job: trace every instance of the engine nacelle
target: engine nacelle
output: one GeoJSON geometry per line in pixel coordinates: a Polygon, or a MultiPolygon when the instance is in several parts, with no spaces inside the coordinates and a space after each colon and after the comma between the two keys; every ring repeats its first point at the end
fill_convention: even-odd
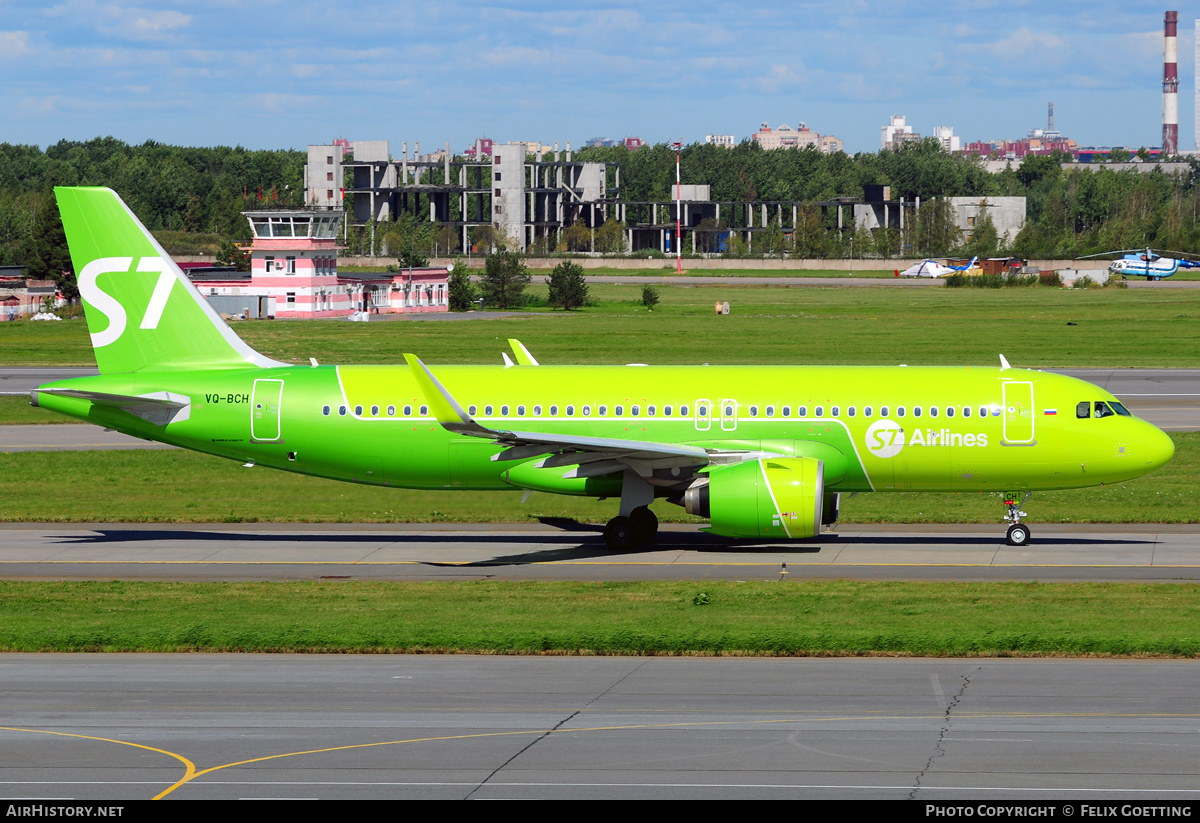
{"type": "Polygon", "coordinates": [[[691,514],[710,518],[710,533],[728,537],[763,538],[810,538],[819,536],[825,507],[823,461],[809,457],[786,458],[781,457],[755,460],[709,469],[706,482],[702,479],[687,490],[684,497],[685,508],[691,514]]]}

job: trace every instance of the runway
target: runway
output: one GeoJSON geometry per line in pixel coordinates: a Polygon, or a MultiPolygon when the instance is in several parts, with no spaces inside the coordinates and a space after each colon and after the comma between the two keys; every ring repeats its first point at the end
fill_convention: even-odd
{"type": "Polygon", "coordinates": [[[345,579],[426,581],[439,580],[582,580],[586,581],[863,579],[868,580],[994,580],[1174,582],[1200,580],[1200,525],[1032,525],[1033,543],[1023,548],[1006,546],[1002,525],[843,526],[815,541],[773,545],[713,537],[692,526],[666,525],[653,549],[621,553],[606,548],[599,527],[567,521],[548,525],[474,524],[239,524],[0,524],[0,577],[10,579],[104,579],[213,581],[345,579]]]}
{"type": "Polygon", "coordinates": [[[0,658],[5,697],[0,722],[0,795],[25,800],[246,799],[718,799],[821,798],[1142,803],[1200,800],[1200,693],[1194,688],[1200,664],[1192,661],[648,658],[254,655],[15,655],[0,658]]]}

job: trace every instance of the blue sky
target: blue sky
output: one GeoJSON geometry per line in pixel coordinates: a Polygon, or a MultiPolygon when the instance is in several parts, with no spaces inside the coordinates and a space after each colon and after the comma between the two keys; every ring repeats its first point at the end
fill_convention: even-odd
{"type": "MultiPolygon", "coordinates": [[[[390,141],[396,156],[402,140],[461,151],[476,138],[582,142],[591,137],[701,141],[708,132],[747,137],[761,123],[798,125],[843,138],[848,151],[875,151],[888,116],[901,113],[923,135],[944,124],[965,140],[1018,138],[1046,121],[1046,103],[1054,100],[1057,129],[1084,145],[1159,145],[1161,138],[1162,5],[1137,2],[919,2],[915,0],[775,3],[549,3],[395,2],[355,4],[353,13],[306,0],[190,3],[71,0],[49,5],[0,0],[0,142],[38,144],[111,135],[130,142],[297,148],[338,138],[390,141]]],[[[1200,10],[1180,8],[1180,147],[1194,149],[1194,21],[1200,10]]]]}

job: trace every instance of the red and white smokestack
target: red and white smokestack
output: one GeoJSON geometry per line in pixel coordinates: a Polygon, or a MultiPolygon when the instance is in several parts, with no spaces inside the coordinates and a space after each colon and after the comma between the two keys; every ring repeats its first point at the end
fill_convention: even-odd
{"type": "Polygon", "coordinates": [[[1164,155],[1172,156],[1178,153],[1178,82],[1177,59],[1177,11],[1167,11],[1165,15],[1163,95],[1163,123],[1162,150],[1164,155]]]}

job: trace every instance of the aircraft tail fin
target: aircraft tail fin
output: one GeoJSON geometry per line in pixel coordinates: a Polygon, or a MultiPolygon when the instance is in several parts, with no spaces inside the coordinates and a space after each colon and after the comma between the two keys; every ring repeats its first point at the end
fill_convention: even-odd
{"type": "Polygon", "coordinates": [[[123,373],[166,368],[238,368],[287,365],[261,355],[238,338],[120,198],[108,188],[56,187],[55,191],[100,373],[123,373]]]}

